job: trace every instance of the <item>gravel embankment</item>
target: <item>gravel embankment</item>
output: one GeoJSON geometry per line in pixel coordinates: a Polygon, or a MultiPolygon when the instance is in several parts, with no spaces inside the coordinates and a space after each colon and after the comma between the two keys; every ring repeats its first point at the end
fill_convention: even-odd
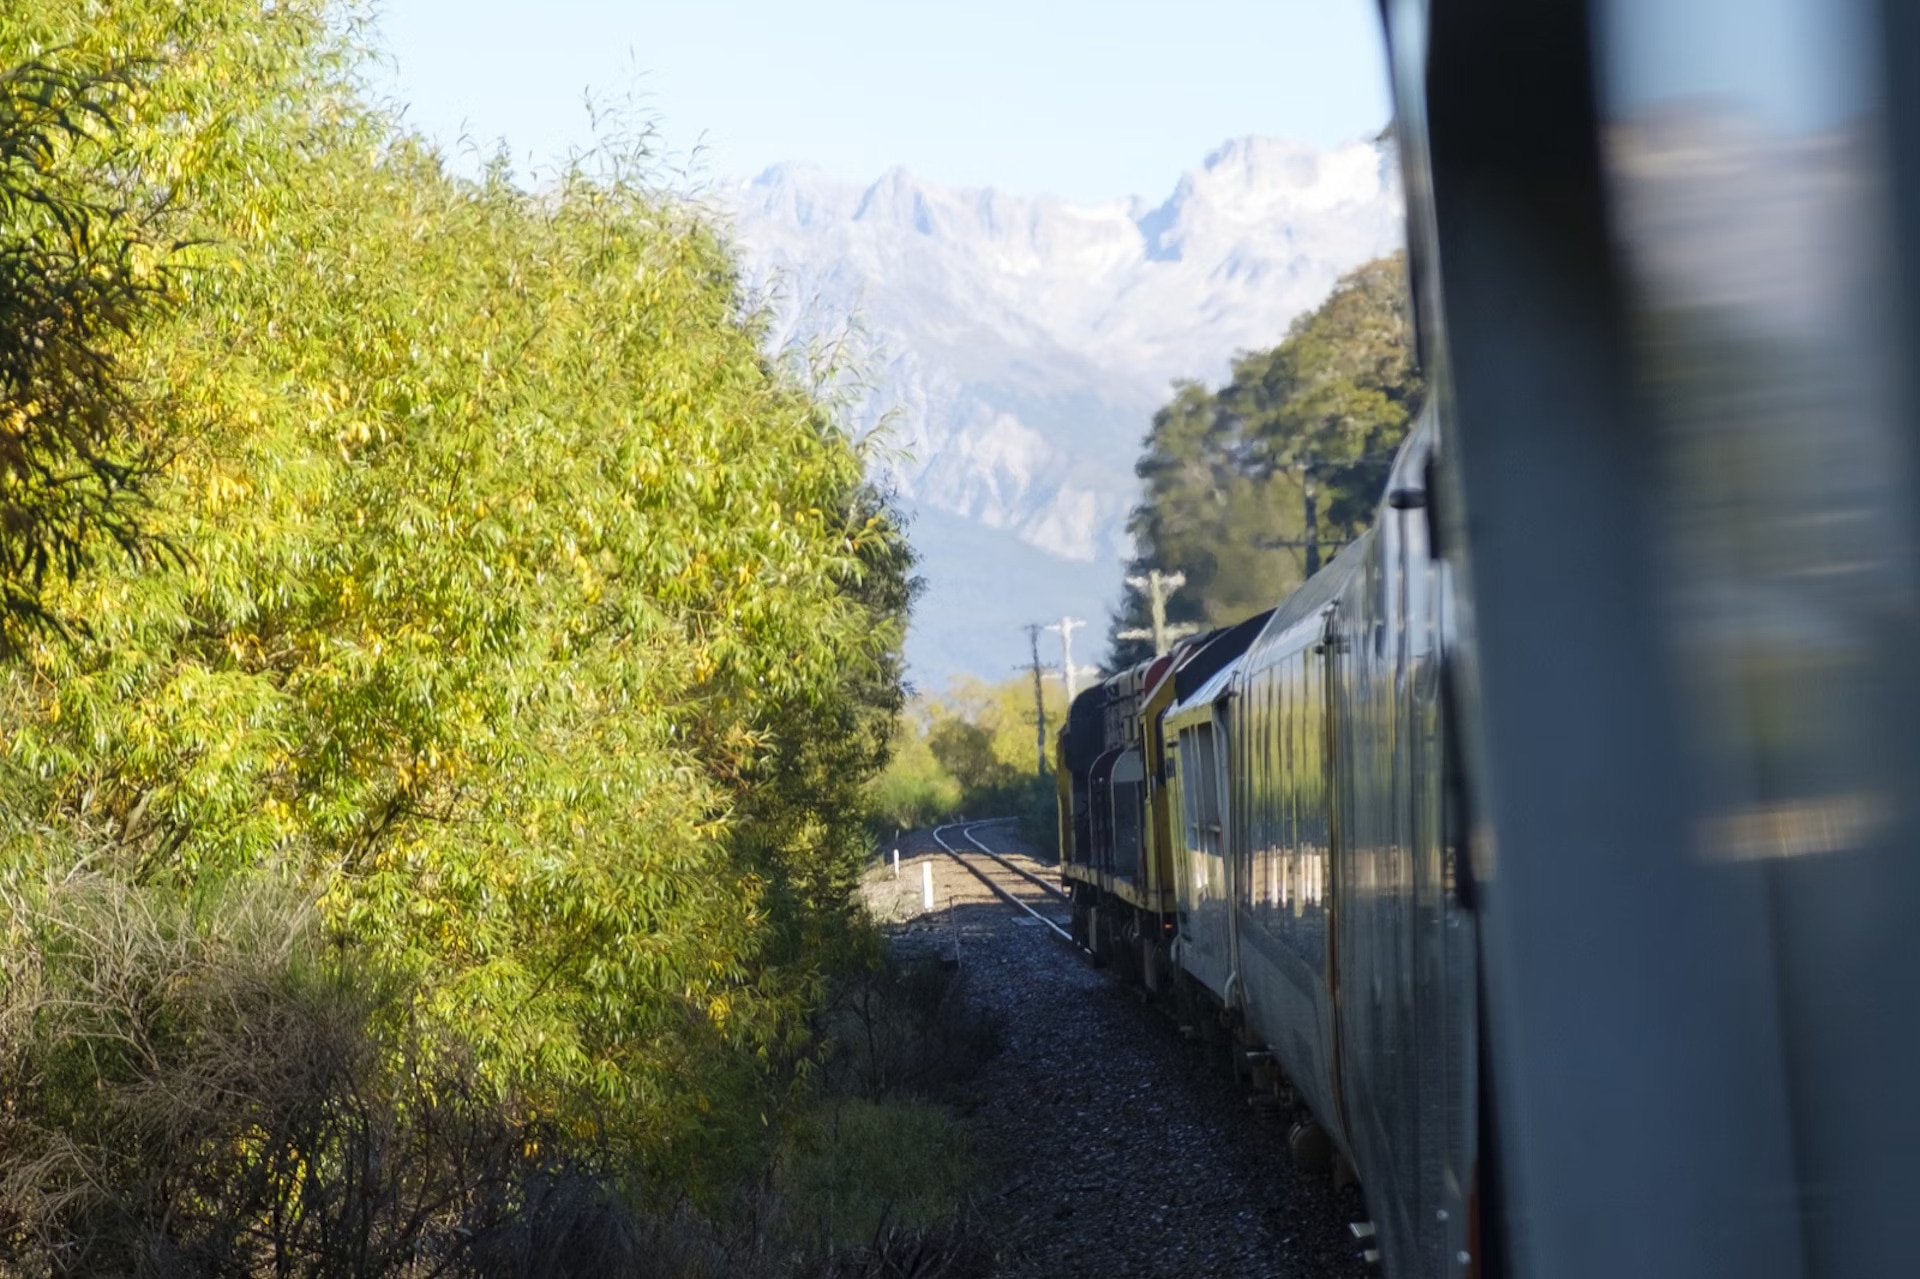
{"type": "MultiPolygon", "coordinates": [[[[899,946],[947,949],[956,926],[968,996],[1000,1020],[1001,1049],[972,1084],[979,1103],[970,1117],[978,1142],[1006,1173],[986,1203],[1004,1276],[1282,1276],[1292,1279],[1367,1275],[1346,1224],[1366,1214],[1357,1189],[1334,1193],[1326,1179],[1293,1172],[1284,1149],[1285,1123],[1255,1115],[1224,1059],[1181,1037],[1170,1019],[1030,920],[1023,919],[939,850],[927,831],[900,840],[902,866],[897,886],[885,866],[869,880],[869,899],[878,915],[896,921],[899,946]],[[921,861],[933,865],[937,908],[932,919],[921,915],[921,861]]],[[[1017,851],[1003,827],[980,835],[999,853],[1017,851]]]]}

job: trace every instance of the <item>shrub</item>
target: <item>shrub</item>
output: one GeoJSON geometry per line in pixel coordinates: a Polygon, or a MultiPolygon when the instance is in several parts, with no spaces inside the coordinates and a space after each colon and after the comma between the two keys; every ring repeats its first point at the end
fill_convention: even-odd
{"type": "Polygon", "coordinates": [[[919,1234],[947,1225],[962,1214],[980,1174],[980,1160],[969,1144],[966,1127],[947,1109],[927,1102],[901,1098],[879,1101],[850,1098],[819,1107],[794,1134],[783,1162],[782,1188],[802,1211],[788,1226],[797,1241],[814,1256],[833,1257],[852,1247],[874,1246],[892,1235],[919,1234]]]}
{"type": "Polygon", "coordinates": [[[892,954],[876,932],[859,933],[862,948],[838,979],[822,1022],[823,1055],[810,1109],[786,1135],[774,1184],[781,1207],[780,1235],[786,1249],[804,1258],[803,1272],[824,1275],[952,1275],[986,1273],[992,1252],[972,1207],[974,1191],[987,1173],[986,1161],[973,1149],[961,1114],[969,1081],[998,1048],[998,1026],[966,998],[965,969],[949,969],[935,957],[892,954]]]}
{"type": "Polygon", "coordinates": [[[6,981],[0,1005],[5,1101],[0,1106],[0,1244],[10,1267],[27,1274],[253,1274],[283,1267],[319,1272],[391,1272],[420,1255],[456,1256],[518,1209],[526,1171],[521,1134],[455,1050],[431,1056],[418,1041],[393,1034],[406,1020],[406,989],[345,964],[322,940],[313,907],[278,882],[235,885],[192,910],[173,894],[82,874],[29,901],[16,893],[7,903],[6,981]]]}

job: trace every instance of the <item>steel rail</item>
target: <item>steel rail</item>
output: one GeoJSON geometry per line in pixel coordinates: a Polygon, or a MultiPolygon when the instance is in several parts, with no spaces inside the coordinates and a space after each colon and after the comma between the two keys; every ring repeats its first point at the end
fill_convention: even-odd
{"type": "Polygon", "coordinates": [[[1063,900],[1069,900],[1069,894],[1055,884],[1017,865],[983,845],[972,833],[975,828],[986,825],[1001,824],[1015,819],[1003,818],[964,824],[961,835],[980,852],[992,859],[1008,870],[1022,877],[1044,891],[1063,900]]]}
{"type": "MultiPolygon", "coordinates": [[[[942,832],[960,826],[964,835],[966,826],[989,824],[983,823],[952,823],[934,828],[933,837],[940,847],[996,894],[1047,927],[1057,936],[1071,945],[1075,944],[1071,933],[1049,917],[1043,915],[996,882],[959,850],[947,842],[942,832]]],[[[1008,865],[1003,859],[983,848],[968,836],[970,842],[1002,865],[1008,865]]],[[[1019,869],[1009,866],[1013,871],[1019,869]]]]}

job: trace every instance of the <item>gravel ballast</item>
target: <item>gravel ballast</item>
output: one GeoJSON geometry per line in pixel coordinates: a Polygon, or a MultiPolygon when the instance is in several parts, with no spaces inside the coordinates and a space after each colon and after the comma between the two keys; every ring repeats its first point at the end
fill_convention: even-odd
{"type": "MultiPolygon", "coordinates": [[[[868,901],[903,951],[952,953],[956,933],[965,996],[999,1023],[1000,1049],[969,1088],[976,1101],[968,1118],[975,1140],[999,1171],[982,1208],[994,1234],[998,1276],[1362,1276],[1370,1274],[1346,1225],[1366,1214],[1357,1189],[1333,1190],[1328,1177],[1294,1172],[1285,1150],[1286,1120],[1258,1114],[1232,1078],[1224,1050],[1184,1038],[1168,1015],[1006,904],[952,859],[923,831],[902,836],[900,878],[884,863],[868,880],[868,901]],[[923,912],[922,862],[933,870],[936,910],[923,912]]],[[[1053,870],[1026,857],[1006,826],[974,831],[990,848],[1051,879],[1053,870]]],[[[1065,919],[1065,904],[1027,887],[1018,894],[1044,913],[1065,919]]],[[[948,830],[948,842],[965,848],[957,830],[948,830]]]]}

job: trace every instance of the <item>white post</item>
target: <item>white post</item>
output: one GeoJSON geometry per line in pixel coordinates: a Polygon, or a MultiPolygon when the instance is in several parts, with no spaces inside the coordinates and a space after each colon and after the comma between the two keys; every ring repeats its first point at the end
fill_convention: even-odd
{"type": "Polygon", "coordinates": [[[924,910],[929,913],[935,908],[935,904],[932,869],[930,861],[922,863],[923,895],[924,910]]]}
{"type": "Polygon", "coordinates": [[[892,854],[893,879],[897,880],[899,876],[900,850],[895,848],[892,854]]]}

